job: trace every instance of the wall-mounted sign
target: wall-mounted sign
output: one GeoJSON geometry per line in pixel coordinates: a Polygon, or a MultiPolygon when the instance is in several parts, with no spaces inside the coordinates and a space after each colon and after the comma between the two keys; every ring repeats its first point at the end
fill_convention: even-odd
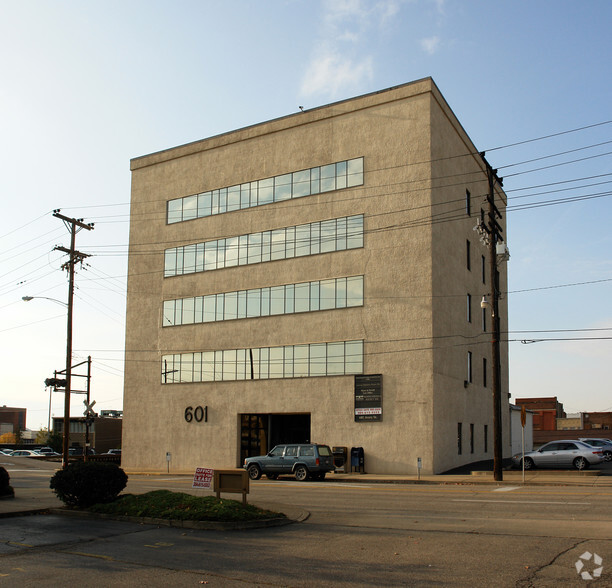
{"type": "Polygon", "coordinates": [[[377,421],[382,421],[382,374],[376,374],[372,375],[355,375],[354,396],[354,413],[356,422],[377,421]]]}

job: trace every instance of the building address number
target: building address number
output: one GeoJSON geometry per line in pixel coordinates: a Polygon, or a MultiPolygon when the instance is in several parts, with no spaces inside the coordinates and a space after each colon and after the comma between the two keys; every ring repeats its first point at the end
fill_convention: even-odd
{"type": "Polygon", "coordinates": [[[198,423],[203,421],[206,422],[208,421],[208,407],[196,406],[197,407],[188,406],[185,410],[184,415],[185,421],[189,423],[193,421],[198,422],[198,423]]]}

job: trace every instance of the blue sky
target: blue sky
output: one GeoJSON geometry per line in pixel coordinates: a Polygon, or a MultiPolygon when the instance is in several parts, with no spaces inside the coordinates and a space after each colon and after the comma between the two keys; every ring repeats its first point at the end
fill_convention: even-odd
{"type": "MultiPolygon", "coordinates": [[[[77,234],[77,249],[92,255],[77,276],[74,337],[75,362],[93,356],[92,396],[98,409],[122,408],[125,288],[130,187],[129,159],[319,105],[431,76],[476,145],[504,179],[511,206],[526,205],[524,210],[508,210],[510,340],[510,391],[513,397],[557,396],[568,412],[612,410],[611,390],[612,324],[611,186],[612,176],[612,38],[609,33],[612,4],[606,1],[507,2],[444,0],[276,0],[262,1],[56,0],[0,1],[0,187],[5,219],[0,234],[0,341],[3,370],[0,404],[27,407],[29,428],[47,426],[49,401],[43,380],[65,366],[66,331],[65,308],[47,299],[21,301],[25,295],[67,300],[67,284],[62,255],[52,247],[69,245],[68,230],[50,213],[54,209],[95,224],[95,230],[77,234]]],[[[63,415],[63,397],[52,395],[52,414],[63,415]]],[[[82,413],[81,398],[74,396],[72,415],[82,413]]]]}

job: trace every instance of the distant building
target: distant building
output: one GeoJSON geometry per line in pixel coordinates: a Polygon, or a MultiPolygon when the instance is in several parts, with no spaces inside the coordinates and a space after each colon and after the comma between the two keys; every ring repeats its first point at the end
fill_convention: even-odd
{"type": "Polygon", "coordinates": [[[21,408],[8,407],[5,405],[0,408],[0,435],[7,433],[17,433],[18,431],[22,431],[26,429],[26,417],[27,409],[21,408]]]}
{"type": "MultiPolygon", "coordinates": [[[[97,453],[106,453],[109,449],[120,448],[122,441],[122,418],[109,418],[100,416],[94,418],[89,427],[89,446],[94,449],[97,453]]],[[[69,447],[86,447],[86,419],[83,417],[70,417],[69,447]]],[[[64,425],[63,417],[53,417],[53,431],[63,435],[64,425]]]]}
{"type": "Polygon", "coordinates": [[[557,419],[566,417],[562,404],[558,402],[557,397],[546,397],[542,398],[516,398],[515,403],[518,407],[523,406],[534,413],[533,418],[533,431],[553,431],[557,430],[557,419]]]}
{"type": "MultiPolygon", "coordinates": [[[[338,447],[363,448],[367,473],[416,473],[419,462],[424,473],[437,473],[493,457],[491,311],[479,304],[497,279],[501,293],[507,291],[506,263],[500,263],[492,276],[487,242],[489,181],[483,159],[433,81],[429,78],[316,108],[133,159],[127,300],[123,463],[132,471],[165,471],[169,454],[173,471],[193,472],[195,467],[240,467],[247,456],[265,453],[276,444],[313,441],[338,447]]],[[[501,342],[501,387],[504,455],[510,455],[507,343],[501,342]]],[[[499,215],[492,213],[505,237],[506,195],[496,182],[494,199],[499,215]]],[[[507,331],[507,300],[500,300],[501,333],[507,331]]]]}

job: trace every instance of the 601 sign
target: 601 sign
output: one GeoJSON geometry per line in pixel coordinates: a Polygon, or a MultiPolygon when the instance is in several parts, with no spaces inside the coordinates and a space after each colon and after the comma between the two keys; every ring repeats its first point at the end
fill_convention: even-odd
{"type": "Polygon", "coordinates": [[[184,415],[185,421],[189,423],[195,420],[195,421],[199,423],[203,421],[207,423],[208,417],[208,407],[196,406],[197,407],[188,406],[185,410],[184,415]]]}

